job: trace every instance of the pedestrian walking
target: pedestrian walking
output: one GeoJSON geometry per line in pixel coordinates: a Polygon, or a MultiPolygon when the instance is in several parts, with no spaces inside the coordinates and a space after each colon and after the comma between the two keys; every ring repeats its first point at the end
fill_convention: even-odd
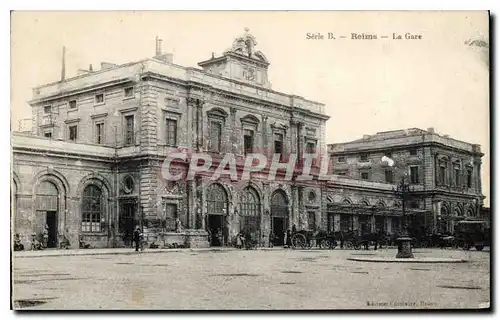
{"type": "Polygon", "coordinates": [[[135,250],[136,252],[139,251],[140,241],[141,232],[140,231],[140,227],[138,226],[136,226],[136,229],[133,234],[133,240],[135,243],[135,250]]]}
{"type": "Polygon", "coordinates": [[[243,245],[242,237],[241,233],[238,233],[236,237],[236,247],[239,249],[241,249],[243,245]]]}
{"type": "Polygon", "coordinates": [[[275,235],[273,231],[271,230],[269,234],[269,248],[273,248],[274,246],[275,235]]]}
{"type": "Polygon", "coordinates": [[[292,245],[291,236],[291,231],[289,228],[286,233],[286,245],[289,249],[292,245]]]}

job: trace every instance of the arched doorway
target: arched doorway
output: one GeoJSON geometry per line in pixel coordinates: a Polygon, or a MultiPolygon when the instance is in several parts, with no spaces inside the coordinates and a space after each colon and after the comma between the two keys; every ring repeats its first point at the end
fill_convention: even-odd
{"type": "Polygon", "coordinates": [[[207,190],[207,230],[210,234],[210,246],[222,246],[227,243],[228,233],[228,229],[226,225],[226,217],[228,209],[228,199],[227,194],[223,187],[219,184],[211,184],[207,190]]]}
{"type": "Polygon", "coordinates": [[[275,245],[278,246],[284,245],[284,236],[287,229],[288,223],[288,201],[286,195],[283,191],[279,190],[274,193],[271,198],[271,227],[275,237],[275,245]]]}
{"type": "Polygon", "coordinates": [[[240,208],[239,212],[240,218],[240,232],[248,232],[252,235],[252,239],[261,239],[260,231],[261,211],[261,205],[260,198],[257,192],[254,188],[250,187],[246,187],[242,192],[240,196],[240,208]]]}
{"type": "Polygon", "coordinates": [[[37,189],[35,206],[36,214],[35,233],[40,234],[46,229],[48,234],[47,247],[50,248],[57,247],[58,212],[60,207],[59,202],[59,191],[56,185],[50,181],[46,180],[40,183],[37,189]]]}

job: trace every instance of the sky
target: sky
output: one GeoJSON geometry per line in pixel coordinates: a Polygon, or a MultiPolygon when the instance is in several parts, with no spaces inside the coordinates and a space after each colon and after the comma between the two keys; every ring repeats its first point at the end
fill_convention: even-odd
{"type": "Polygon", "coordinates": [[[14,12],[11,18],[11,124],[16,130],[20,119],[32,117],[28,102],[32,97],[32,87],[59,80],[61,73],[61,47],[66,46],[66,73],[68,78],[92,64],[96,70],[102,61],[120,64],[152,57],[155,52],[155,36],[162,38],[162,51],[174,53],[174,63],[185,66],[196,67],[198,62],[210,59],[213,51],[217,57],[231,46],[234,38],[243,34],[246,27],[257,40],[256,49],[262,51],[270,62],[268,76],[274,90],[297,95],[326,104],[326,113],[332,118],[327,122],[326,143],[350,141],[375,132],[417,127],[423,129],[433,127],[438,134],[447,134],[456,139],[480,144],[485,155],[482,168],[483,194],[487,196],[484,204],[489,206],[489,73],[482,49],[469,47],[464,43],[470,39],[488,39],[489,26],[487,12],[408,12],[330,12],[164,12],[158,11],[130,12],[14,12]],[[306,34],[320,32],[326,37],[329,31],[336,36],[336,40],[307,40],[306,34]],[[422,35],[420,40],[392,40],[392,33],[422,35]],[[352,40],[351,33],[377,34],[378,40],[352,40]],[[389,39],[380,39],[380,35],[387,35],[389,39]]]}

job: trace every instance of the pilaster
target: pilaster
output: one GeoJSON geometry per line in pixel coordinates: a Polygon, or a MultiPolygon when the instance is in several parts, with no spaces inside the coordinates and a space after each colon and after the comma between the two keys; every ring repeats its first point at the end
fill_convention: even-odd
{"type": "Polygon", "coordinates": [[[140,115],[140,132],[139,134],[141,150],[143,152],[153,152],[157,150],[157,127],[158,123],[157,114],[157,101],[158,97],[155,88],[147,84],[143,84],[141,88],[140,115]]]}

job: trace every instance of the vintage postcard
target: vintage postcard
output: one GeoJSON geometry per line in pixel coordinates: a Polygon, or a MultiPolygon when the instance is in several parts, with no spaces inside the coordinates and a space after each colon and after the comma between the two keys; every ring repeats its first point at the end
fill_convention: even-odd
{"type": "Polygon", "coordinates": [[[11,160],[12,306],[13,310],[315,310],[490,309],[490,244],[489,13],[485,11],[303,11],[218,12],[186,11],[13,11],[11,15],[11,160]]]}

